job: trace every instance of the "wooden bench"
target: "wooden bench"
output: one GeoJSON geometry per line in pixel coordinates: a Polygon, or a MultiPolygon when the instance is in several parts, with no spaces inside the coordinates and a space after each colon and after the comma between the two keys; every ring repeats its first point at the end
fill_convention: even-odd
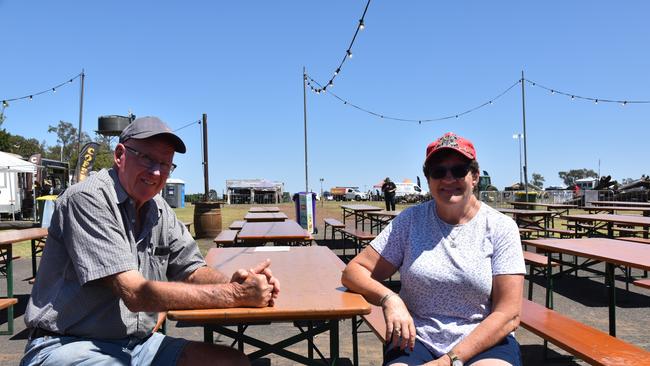
{"type": "MultiPolygon", "coordinates": [[[[14,298],[0,298],[0,310],[1,310],[7,309],[18,303],[18,299],[14,298]]],[[[9,335],[13,333],[13,324],[8,322],[8,330],[6,331],[0,331],[1,336],[2,335],[9,335]]]]}
{"type": "Polygon", "coordinates": [[[246,221],[240,220],[235,220],[237,221],[233,221],[229,226],[229,229],[238,231],[241,230],[246,221]]]}
{"type": "Polygon", "coordinates": [[[638,243],[645,244],[650,244],[650,239],[645,238],[633,237],[617,237],[614,239],[638,243]]]}
{"type": "MultiPolygon", "coordinates": [[[[523,251],[524,258],[525,264],[529,265],[528,282],[528,300],[532,300],[533,290],[533,281],[532,277],[536,274],[540,274],[547,278],[550,274],[547,273],[547,269],[548,261],[547,257],[541,254],[531,252],[527,251],[523,251]]],[[[551,266],[555,267],[559,265],[556,261],[551,261],[551,266]]]]}
{"type": "Polygon", "coordinates": [[[236,240],[238,232],[237,230],[222,230],[218,235],[213,241],[217,247],[221,247],[229,245],[234,245],[236,242],[236,240]]]}
{"type": "MultiPolygon", "coordinates": [[[[564,229],[547,228],[545,231],[550,237],[550,234],[559,234],[560,238],[572,238],[576,237],[576,234],[574,230],[564,229]]],[[[579,232],[577,236],[581,236],[579,232]]]]}
{"type": "Polygon", "coordinates": [[[634,285],[645,288],[650,289],[650,279],[640,279],[642,280],[637,280],[633,282],[634,285]]]}
{"type": "Polygon", "coordinates": [[[521,326],[542,338],[552,343],[571,354],[576,356],[590,364],[607,366],[622,365],[643,365],[650,364],[650,352],[611,336],[606,333],[591,327],[531,301],[523,299],[522,308],[520,319],[521,326]]]}
{"type": "Polygon", "coordinates": [[[528,228],[526,228],[518,227],[519,233],[522,239],[529,239],[533,233],[534,233],[536,236],[538,232],[539,231],[528,228]]]}
{"type": "Polygon", "coordinates": [[[343,229],[345,228],[345,224],[336,219],[332,218],[325,218],[324,221],[323,238],[326,239],[327,237],[326,232],[327,234],[327,228],[331,226],[331,240],[335,240],[335,232],[338,230],[343,229]]]}
{"type": "Polygon", "coordinates": [[[648,232],[647,231],[643,229],[628,227],[618,226],[614,226],[612,231],[618,231],[620,237],[621,236],[629,236],[633,237],[637,235],[638,234],[643,235],[648,232]]]}
{"type": "MultiPolygon", "coordinates": [[[[369,242],[375,239],[376,235],[353,227],[346,227],[340,231],[344,234],[343,235],[344,239],[351,239],[355,244],[355,255],[359,253],[369,242]]],[[[345,256],[345,245],[343,246],[344,251],[343,255],[345,256]]]]}

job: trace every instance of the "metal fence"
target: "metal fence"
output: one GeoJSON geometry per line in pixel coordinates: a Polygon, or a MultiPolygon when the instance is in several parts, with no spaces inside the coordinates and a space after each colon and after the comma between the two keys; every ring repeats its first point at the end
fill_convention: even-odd
{"type": "MultiPolygon", "coordinates": [[[[648,190],[641,189],[622,192],[617,192],[610,190],[587,190],[579,191],[577,195],[571,190],[558,190],[535,192],[529,191],[529,194],[535,194],[535,202],[541,203],[566,204],[572,204],[580,206],[589,206],[589,201],[618,201],[647,202],[649,197],[648,190]]],[[[525,201],[525,193],[522,191],[481,191],[479,194],[479,199],[493,207],[501,208],[512,207],[507,202],[518,201],[525,201]]]]}

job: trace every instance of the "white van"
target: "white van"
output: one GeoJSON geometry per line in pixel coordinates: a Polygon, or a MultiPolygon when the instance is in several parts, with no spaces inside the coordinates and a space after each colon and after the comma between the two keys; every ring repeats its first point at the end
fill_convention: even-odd
{"type": "Polygon", "coordinates": [[[397,187],[396,192],[396,198],[408,196],[424,196],[422,189],[414,183],[395,183],[396,187],[397,187]]]}

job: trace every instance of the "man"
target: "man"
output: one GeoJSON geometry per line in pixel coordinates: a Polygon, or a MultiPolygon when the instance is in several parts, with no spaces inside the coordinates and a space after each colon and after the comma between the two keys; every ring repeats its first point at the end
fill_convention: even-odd
{"type": "Polygon", "coordinates": [[[165,336],[153,330],[159,313],[174,309],[272,306],[279,292],[279,281],[272,276],[268,260],[249,270],[239,270],[230,278],[206,266],[196,243],[172,210],[158,194],[176,165],[172,164],[174,152],[185,153],[185,144],[157,117],[138,118],[123,130],[114,152],[113,169],[103,170],[70,188],[57,200],[39,272],[24,316],[30,335],[21,365],[107,364],[132,365],[200,365],[204,364],[237,365],[249,364],[244,355],[230,348],[165,336]]]}
{"type": "Polygon", "coordinates": [[[382,191],[384,195],[385,205],[386,207],[386,211],[395,211],[395,200],[396,184],[391,181],[389,177],[386,177],[382,186],[382,191]]]}

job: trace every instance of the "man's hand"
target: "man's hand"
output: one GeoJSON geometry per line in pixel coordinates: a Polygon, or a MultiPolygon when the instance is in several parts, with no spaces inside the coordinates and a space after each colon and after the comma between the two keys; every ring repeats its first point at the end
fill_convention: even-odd
{"type": "Polygon", "coordinates": [[[272,295],[270,300],[268,303],[269,307],[274,305],[274,300],[278,297],[280,290],[280,280],[273,276],[270,266],[271,262],[269,258],[254,267],[248,270],[240,269],[234,272],[231,278],[231,282],[235,282],[239,284],[243,284],[247,278],[251,275],[265,275],[268,284],[272,286],[272,295]]]}
{"type": "Polygon", "coordinates": [[[255,274],[250,272],[242,283],[234,283],[239,301],[239,305],[244,306],[261,307],[265,307],[269,305],[272,299],[273,290],[273,286],[269,284],[268,280],[264,274],[255,274]]]}

